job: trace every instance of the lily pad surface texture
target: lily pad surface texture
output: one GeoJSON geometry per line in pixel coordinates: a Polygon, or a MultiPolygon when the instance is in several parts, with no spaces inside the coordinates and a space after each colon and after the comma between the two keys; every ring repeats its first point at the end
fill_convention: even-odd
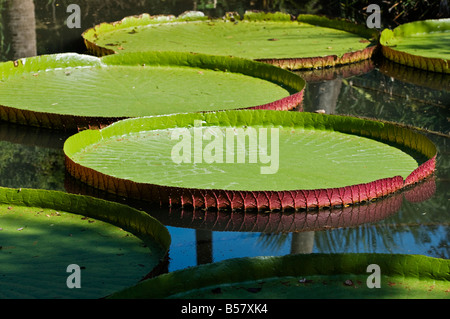
{"type": "Polygon", "coordinates": [[[285,110],[293,109],[301,103],[305,81],[298,75],[271,65],[245,59],[178,52],[136,52],[99,57],[69,53],[34,57],[0,64],[0,119],[21,124],[70,130],[105,126],[117,120],[125,118],[186,112],[211,111],[246,108],[285,110]]]}
{"type": "Polygon", "coordinates": [[[236,13],[227,15],[222,19],[208,19],[200,11],[177,16],[152,16],[145,14],[125,18],[120,21],[112,23],[103,23],[85,31],[83,35],[87,49],[97,55],[136,51],[182,51],[239,57],[266,62],[288,69],[316,68],[350,63],[370,58],[377,44],[378,33],[361,25],[356,25],[347,21],[312,15],[300,15],[292,21],[290,14],[278,13],[246,12],[242,20],[236,13]]]}
{"type": "Polygon", "coordinates": [[[278,210],[303,209],[344,205],[370,200],[390,194],[429,176],[435,170],[436,148],[428,138],[414,131],[392,124],[350,117],[302,112],[291,112],[259,110],[235,110],[231,111],[183,114],[130,119],[117,122],[101,130],[86,130],[70,137],[64,144],[67,171],[74,177],[96,188],[131,198],[147,200],[154,203],[196,208],[278,210]]]}
{"type": "Polygon", "coordinates": [[[0,188],[0,299],[7,299],[94,299],[101,298],[135,284],[151,273],[159,274],[167,256],[171,239],[168,230],[157,220],[145,213],[123,205],[89,197],[45,190],[0,188]]]}
{"type": "Polygon", "coordinates": [[[449,63],[450,59],[450,19],[438,19],[434,20],[427,20],[408,23],[398,26],[394,30],[386,29],[381,33],[380,42],[382,49],[383,55],[389,59],[401,64],[430,71],[445,73],[450,73],[449,63]]]}
{"type": "Polygon", "coordinates": [[[276,257],[254,257],[238,258],[177,271],[147,280],[109,296],[109,298],[160,298],[193,299],[197,298],[212,299],[323,299],[368,299],[372,298],[415,299],[447,299],[449,294],[450,272],[450,260],[417,255],[375,254],[299,254],[276,257]]]}

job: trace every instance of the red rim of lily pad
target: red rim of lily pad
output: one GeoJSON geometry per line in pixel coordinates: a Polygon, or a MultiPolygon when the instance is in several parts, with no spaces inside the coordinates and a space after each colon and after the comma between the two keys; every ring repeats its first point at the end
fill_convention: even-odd
{"type": "MultiPolygon", "coordinates": [[[[370,29],[364,26],[345,19],[331,18],[324,16],[305,14],[301,14],[294,18],[288,14],[279,12],[273,13],[268,13],[256,11],[246,11],[244,17],[240,18],[236,12],[229,12],[219,21],[227,21],[236,22],[240,20],[281,22],[293,21],[326,28],[336,29],[361,36],[369,45],[363,49],[346,52],[341,57],[333,54],[328,55],[284,58],[259,58],[254,60],[291,70],[315,68],[321,68],[346,64],[368,59],[372,57],[378,47],[379,32],[375,29],[370,29]]],[[[152,15],[145,13],[138,15],[125,17],[121,20],[110,23],[101,23],[89,29],[85,30],[82,34],[87,50],[95,55],[100,56],[118,53],[120,48],[115,50],[95,44],[101,33],[136,26],[143,26],[153,24],[159,24],[190,21],[206,21],[210,19],[202,14],[199,15],[195,14],[190,15],[186,12],[177,17],[173,15],[152,15]]]]}
{"type": "MultiPolygon", "coordinates": [[[[204,189],[160,185],[151,183],[135,182],[129,179],[114,177],[78,163],[72,159],[73,155],[99,139],[103,139],[101,131],[84,131],[69,138],[64,145],[65,160],[67,172],[77,179],[95,188],[129,198],[147,201],[153,204],[164,206],[227,210],[288,211],[295,210],[325,208],[355,204],[386,196],[418,182],[433,174],[435,169],[437,152],[435,145],[425,136],[415,131],[393,123],[354,118],[355,117],[296,112],[261,111],[244,110],[240,111],[231,111],[189,114],[189,118],[195,117],[207,123],[214,123],[230,116],[236,118],[236,112],[241,112],[239,119],[246,125],[258,124],[266,116],[272,115],[273,125],[278,125],[287,120],[291,125],[296,120],[290,117],[301,117],[304,125],[310,125],[318,120],[321,126],[338,132],[365,137],[387,143],[392,143],[419,153],[427,159],[411,172],[405,179],[401,176],[383,178],[366,183],[333,188],[286,190],[248,190],[204,189]],[[276,115],[267,113],[281,113],[276,115]]],[[[179,127],[180,123],[187,120],[188,114],[176,114],[170,118],[140,118],[141,121],[149,120],[153,123],[159,122],[171,126],[179,127]]],[[[125,120],[106,128],[112,136],[124,134],[132,126],[141,127],[125,120]]]]}
{"type": "MultiPolygon", "coordinates": [[[[180,207],[165,209],[157,208],[143,201],[126,199],[125,204],[146,211],[166,226],[201,230],[218,231],[249,232],[277,233],[284,232],[298,232],[319,231],[338,228],[356,227],[363,224],[378,222],[396,214],[401,209],[404,202],[418,203],[429,199],[435,194],[436,188],[435,176],[432,175],[419,183],[386,197],[372,202],[368,202],[357,205],[334,207],[326,210],[300,211],[289,214],[282,212],[271,212],[270,214],[257,212],[240,212],[235,214],[224,211],[218,211],[198,209],[187,209],[180,207]]],[[[113,201],[124,200],[112,194],[101,191],[78,181],[71,176],[67,176],[64,185],[67,192],[75,194],[82,194],[113,201]]]]}

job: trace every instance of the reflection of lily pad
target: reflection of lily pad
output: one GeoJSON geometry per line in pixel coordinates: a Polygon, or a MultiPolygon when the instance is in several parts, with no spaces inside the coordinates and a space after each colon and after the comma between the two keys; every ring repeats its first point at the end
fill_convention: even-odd
{"type": "MultiPolygon", "coordinates": [[[[149,215],[126,206],[89,197],[42,190],[0,188],[0,273],[1,281],[0,298],[100,298],[134,284],[150,273],[163,266],[162,261],[166,257],[170,244],[170,235],[163,225],[149,215]],[[81,288],[68,288],[67,279],[74,271],[66,268],[73,263],[79,267],[81,288]]],[[[76,279],[69,282],[76,283],[76,279]]]]}
{"type": "Polygon", "coordinates": [[[145,281],[110,296],[110,298],[165,298],[188,299],[195,298],[218,299],[225,298],[256,299],[299,299],[316,298],[320,299],[373,298],[449,298],[450,260],[417,255],[369,254],[305,254],[276,257],[252,257],[232,259],[216,263],[199,266],[162,275],[145,281]],[[380,277],[376,280],[377,270],[380,277]]]}
{"type": "Polygon", "coordinates": [[[439,19],[437,20],[427,20],[408,23],[398,26],[394,30],[386,29],[381,33],[380,42],[384,56],[398,63],[430,71],[446,73],[450,73],[449,63],[450,59],[450,48],[448,44],[450,41],[450,19],[439,19]]]}
{"type": "Polygon", "coordinates": [[[123,118],[174,113],[245,108],[291,109],[296,107],[301,101],[305,83],[300,77],[288,71],[263,63],[236,58],[208,56],[200,54],[176,53],[140,52],[107,56],[102,58],[75,54],[60,54],[22,59],[15,62],[0,63],[0,119],[29,125],[71,129],[89,126],[101,126],[123,118]]]}
{"type": "Polygon", "coordinates": [[[308,69],[295,71],[295,73],[302,77],[307,83],[317,83],[339,79],[346,78],[363,75],[368,73],[375,68],[375,63],[370,59],[365,60],[350,64],[339,66],[326,68],[314,69],[308,69]]]}
{"type": "Polygon", "coordinates": [[[295,21],[291,21],[290,15],[281,13],[263,13],[247,12],[243,18],[226,16],[222,19],[207,19],[203,16],[190,18],[187,22],[185,17],[140,15],[126,18],[114,23],[103,23],[85,31],[83,35],[87,48],[98,55],[135,51],[180,51],[195,52],[218,55],[234,56],[267,62],[286,68],[292,69],[322,67],[349,63],[369,58],[376,47],[371,42],[372,38],[377,36],[372,30],[346,21],[310,15],[300,15],[295,21]]]}
{"type": "Polygon", "coordinates": [[[254,110],[182,114],[124,120],[99,131],[89,130],[71,136],[65,143],[66,166],[71,175],[97,188],[124,196],[166,204],[210,208],[255,209],[263,210],[292,209],[342,205],[360,202],[387,195],[428,176],[434,171],[436,151],[434,146],[425,136],[393,124],[341,116],[296,112],[285,112],[254,110]]]}
{"type": "MultiPolygon", "coordinates": [[[[420,69],[399,64],[391,61],[387,59],[382,59],[379,64],[379,71],[384,74],[390,77],[394,78],[403,82],[408,83],[437,90],[440,90],[450,92],[450,74],[446,73],[442,73],[427,71],[420,69]]],[[[303,73],[298,75],[303,76],[303,73]]]]}
{"type": "MultiPolygon", "coordinates": [[[[433,175],[423,181],[389,196],[362,204],[330,208],[321,210],[301,211],[289,213],[281,212],[262,213],[249,211],[230,214],[226,211],[221,211],[198,209],[187,209],[176,207],[158,209],[147,202],[136,200],[127,199],[125,203],[130,206],[146,211],[165,225],[181,228],[215,231],[250,232],[275,233],[301,232],[329,230],[333,228],[354,227],[364,224],[378,222],[396,214],[402,208],[405,201],[417,203],[431,198],[435,193],[436,187],[435,176],[433,175]]],[[[120,200],[117,196],[91,187],[67,175],[65,182],[66,192],[89,195],[115,201],[120,200]]]]}
{"type": "MultiPolygon", "coordinates": [[[[240,214],[231,214],[227,212],[183,209],[175,209],[157,211],[151,209],[152,215],[168,226],[219,231],[278,233],[297,232],[320,231],[346,227],[356,227],[363,224],[376,222],[387,218],[395,214],[400,210],[405,199],[411,202],[418,202],[428,199],[434,194],[436,186],[434,178],[430,178],[406,190],[378,200],[358,205],[335,207],[330,209],[294,212],[293,213],[277,212],[266,213],[244,212],[240,214]]],[[[144,207],[141,202],[138,202],[136,207],[144,207]]]]}

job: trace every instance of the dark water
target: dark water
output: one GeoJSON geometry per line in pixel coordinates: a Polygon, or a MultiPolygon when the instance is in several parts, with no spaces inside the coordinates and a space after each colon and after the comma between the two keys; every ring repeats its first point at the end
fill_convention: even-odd
{"type": "MultiPolygon", "coordinates": [[[[315,213],[275,214],[227,213],[154,210],[148,212],[168,226],[172,237],[169,271],[235,257],[270,255],[284,255],[292,253],[317,253],[353,252],[418,254],[449,259],[450,219],[450,156],[450,76],[425,72],[394,64],[379,58],[347,67],[300,73],[308,80],[303,108],[306,112],[323,109],[329,114],[349,114],[403,123],[422,129],[437,145],[439,152],[435,176],[405,193],[364,206],[315,213]]],[[[147,12],[153,14],[179,14],[214,1],[138,1],[63,1],[43,0],[35,2],[35,11],[23,4],[12,11],[0,0],[2,17],[0,21],[0,59],[4,61],[32,55],[66,52],[84,53],[84,47],[80,36],[82,31],[98,23],[116,21],[125,16],[147,12]],[[70,29],[65,25],[66,9],[69,3],[78,3],[82,9],[81,28],[70,29]],[[13,28],[11,23],[14,19],[21,29],[13,28]],[[17,32],[28,35],[17,40],[17,32]]],[[[25,187],[78,192],[89,192],[65,174],[62,146],[68,134],[0,122],[0,186],[16,188],[25,187]]],[[[218,12],[244,10],[235,2],[220,1],[218,12]]]]}

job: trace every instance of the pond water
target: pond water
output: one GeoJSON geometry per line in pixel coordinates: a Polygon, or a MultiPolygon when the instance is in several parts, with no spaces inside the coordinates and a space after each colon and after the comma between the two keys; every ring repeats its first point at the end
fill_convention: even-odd
{"type": "MultiPolygon", "coordinates": [[[[235,257],[254,256],[278,256],[294,253],[330,253],[351,252],[419,254],[444,258],[450,258],[450,158],[450,76],[424,72],[388,62],[381,58],[344,67],[324,70],[299,72],[308,81],[303,107],[305,111],[323,110],[329,114],[348,114],[402,123],[419,128],[436,144],[439,151],[435,176],[405,193],[361,207],[325,211],[320,213],[272,214],[197,212],[162,209],[148,212],[167,226],[172,236],[169,272],[204,263],[215,262],[235,257]]],[[[25,19],[22,31],[30,35],[19,51],[18,42],[10,41],[16,35],[4,19],[0,20],[0,59],[5,61],[25,56],[63,52],[85,52],[80,36],[82,31],[100,22],[119,20],[124,16],[146,12],[153,14],[177,14],[193,8],[193,4],[187,1],[175,7],[162,1],[155,1],[160,7],[148,5],[146,1],[136,1],[132,6],[124,1],[78,1],[82,6],[82,28],[69,29],[65,25],[67,4],[77,1],[54,1],[39,1],[33,14],[23,6],[21,17],[3,6],[2,16],[13,15],[17,19],[25,19]]],[[[0,122],[0,186],[16,188],[37,188],[103,195],[82,186],[65,173],[62,145],[69,134],[0,122]]]]}

